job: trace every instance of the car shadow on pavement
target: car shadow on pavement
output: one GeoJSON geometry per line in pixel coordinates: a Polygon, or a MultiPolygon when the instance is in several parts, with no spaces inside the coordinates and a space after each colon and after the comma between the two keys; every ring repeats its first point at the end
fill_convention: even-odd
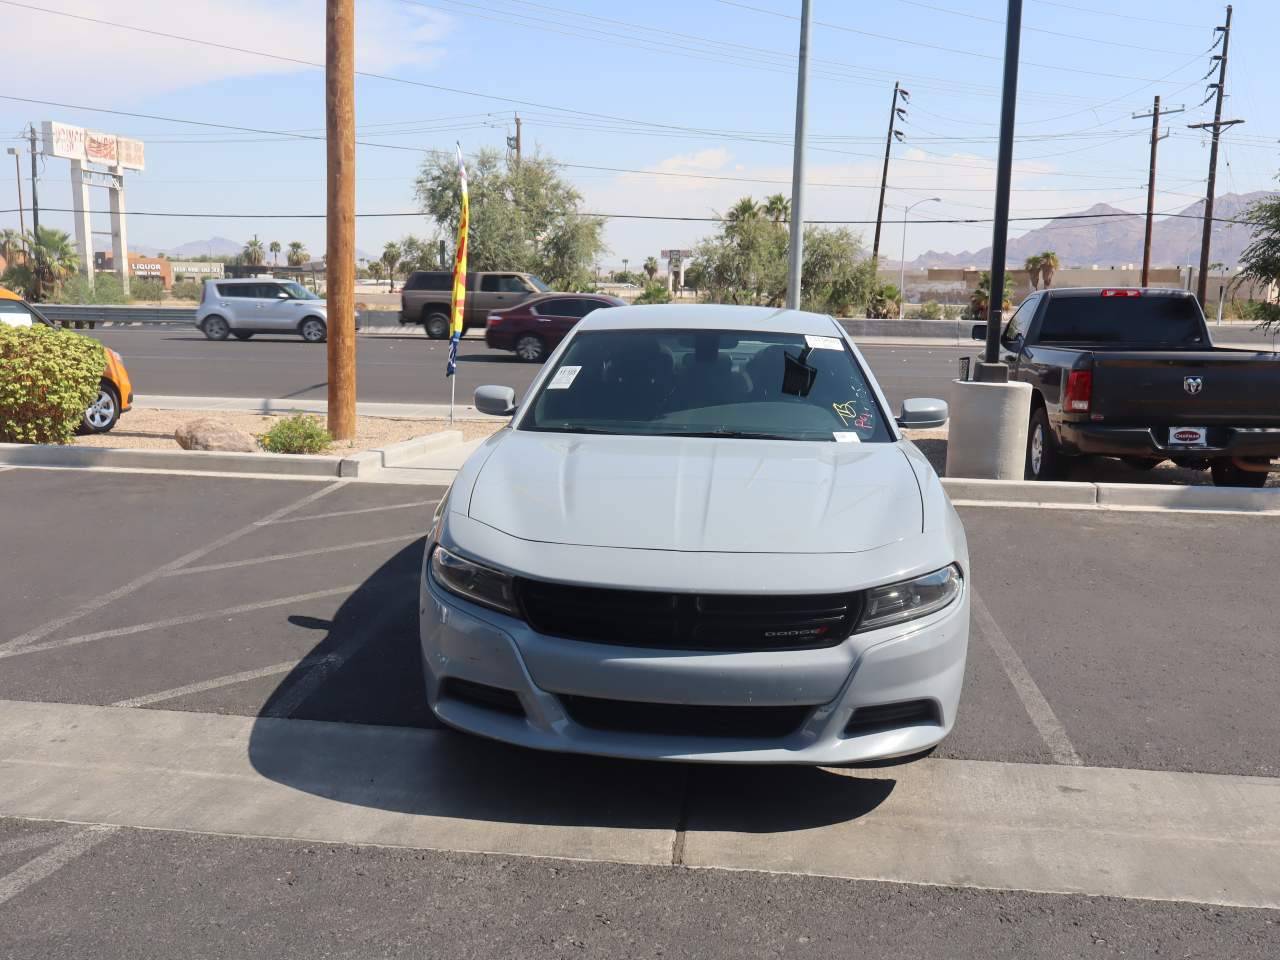
{"type": "Polygon", "coordinates": [[[343,603],[331,621],[293,614],[289,622],[322,635],[313,650],[281,681],[263,705],[250,736],[249,759],[260,775],[298,790],[358,806],[410,814],[516,824],[711,831],[782,832],[851,821],[871,812],[889,796],[897,781],[883,776],[856,777],[807,766],[713,767],[581,757],[527,750],[444,729],[426,706],[417,627],[417,584],[424,543],[420,539],[388,560],[343,603]],[[297,720],[333,722],[300,725],[297,720]]]}

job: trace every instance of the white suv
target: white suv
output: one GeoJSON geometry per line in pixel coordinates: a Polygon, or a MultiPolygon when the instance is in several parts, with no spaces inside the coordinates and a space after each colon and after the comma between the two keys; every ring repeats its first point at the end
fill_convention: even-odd
{"type": "Polygon", "coordinates": [[[202,300],[197,310],[196,325],[209,340],[225,340],[229,336],[248,341],[256,333],[288,333],[300,335],[306,342],[323,343],[327,336],[327,320],[326,303],[299,283],[265,278],[227,280],[205,280],[202,300]]]}

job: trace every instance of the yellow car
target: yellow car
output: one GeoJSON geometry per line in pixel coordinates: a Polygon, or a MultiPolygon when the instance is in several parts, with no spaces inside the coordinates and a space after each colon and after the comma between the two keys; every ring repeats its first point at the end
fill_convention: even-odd
{"type": "MultiPolygon", "coordinates": [[[[105,347],[106,365],[100,381],[97,399],[85,411],[80,432],[91,433],[105,433],[114,427],[120,415],[131,408],[133,401],[133,391],[131,382],[120,355],[114,350],[105,347]]],[[[51,327],[55,326],[17,294],[0,286],[0,322],[17,327],[27,327],[36,322],[51,327]]]]}

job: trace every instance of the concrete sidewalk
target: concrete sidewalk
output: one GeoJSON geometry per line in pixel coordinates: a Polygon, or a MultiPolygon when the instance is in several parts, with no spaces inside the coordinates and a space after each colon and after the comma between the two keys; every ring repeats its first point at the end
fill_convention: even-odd
{"type": "MultiPolygon", "coordinates": [[[[136,408],[147,409],[215,411],[222,410],[261,413],[288,413],[299,412],[323,414],[327,412],[327,402],[323,400],[190,396],[137,395],[134,402],[136,408]]],[[[393,419],[448,419],[450,409],[448,404],[428,404],[357,402],[356,415],[393,419]]],[[[459,403],[454,406],[454,418],[458,420],[495,421],[499,419],[478,412],[473,405],[459,403]]]]}

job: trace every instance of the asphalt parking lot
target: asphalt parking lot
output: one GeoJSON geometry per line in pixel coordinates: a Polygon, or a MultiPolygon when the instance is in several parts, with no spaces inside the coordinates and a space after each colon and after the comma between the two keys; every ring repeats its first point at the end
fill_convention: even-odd
{"type": "MultiPolygon", "coordinates": [[[[524,752],[442,731],[423,705],[416,635],[416,586],[426,525],[442,488],[13,468],[0,473],[1,518],[7,572],[0,582],[0,698],[11,733],[0,755],[0,903],[0,956],[567,956],[588,948],[603,956],[831,956],[836,950],[925,957],[1155,955],[1275,957],[1280,911],[1231,905],[1275,900],[1275,892],[1245,895],[1226,877],[1219,898],[1169,894],[1162,885],[1213,865],[1222,845],[1201,837],[1203,862],[1169,860],[1171,878],[1114,876],[1123,896],[1000,880],[1001,858],[950,851],[922,874],[842,873],[837,858],[876,848],[875,817],[908,804],[917,831],[957,806],[1017,806],[1043,775],[1062,819],[1112,796],[1159,803],[1151,794],[1254,789],[1280,775],[1272,712],[1278,666],[1272,599],[1258,579],[1280,533],[1280,517],[964,508],[977,602],[960,722],[930,760],[876,771],[692,767],[579,759],[524,752]],[[113,780],[111,743],[137,736],[154,745],[153,761],[113,780]],[[120,790],[153,776],[155,800],[135,809],[111,799],[120,790]],[[169,793],[201,767],[195,793],[169,793]],[[20,745],[38,742],[38,764],[20,745]]],[[[1054,844],[1075,840],[1027,833],[1033,861],[1054,861],[1054,844]]],[[[1246,874],[1251,852],[1238,837],[1231,848],[1246,874]]],[[[1142,824],[1117,822],[1115,844],[1142,824]]]]}

